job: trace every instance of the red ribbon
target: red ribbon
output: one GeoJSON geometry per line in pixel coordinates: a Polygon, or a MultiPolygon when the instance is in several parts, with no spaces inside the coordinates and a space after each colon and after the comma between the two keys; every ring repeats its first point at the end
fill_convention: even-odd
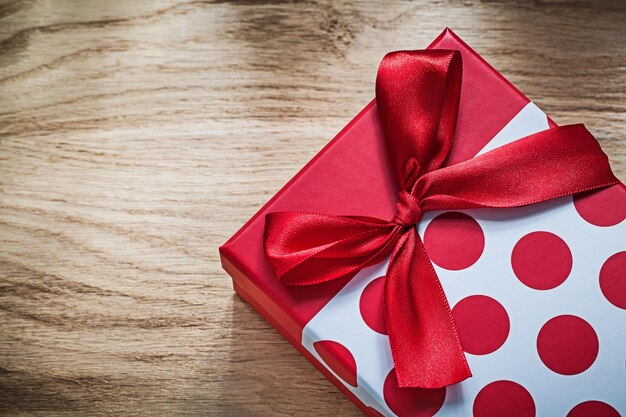
{"type": "Polygon", "coordinates": [[[363,268],[380,262],[392,253],[386,275],[384,304],[385,318],[398,382],[401,387],[437,388],[457,383],[471,376],[446,297],[416,228],[423,212],[434,210],[517,207],[618,183],[600,146],[583,125],[556,127],[521,139],[461,163],[441,168],[450,149],[454,135],[459,103],[462,68],[461,55],[457,50],[396,51],[385,56],[379,68],[376,86],[376,100],[395,179],[401,189],[394,218],[389,221],[363,216],[343,216],[298,212],[276,212],[267,215],[264,236],[265,252],[279,279],[287,285],[312,285],[354,274],[363,268]]]}

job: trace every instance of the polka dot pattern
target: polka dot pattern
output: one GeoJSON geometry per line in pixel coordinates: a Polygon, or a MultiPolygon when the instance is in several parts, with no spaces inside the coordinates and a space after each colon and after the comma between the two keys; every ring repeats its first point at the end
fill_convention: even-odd
{"type": "Polygon", "coordinates": [[[551,319],[543,325],[537,338],[537,350],[542,361],[550,370],[563,375],[574,375],[585,371],[592,365],[598,355],[599,345],[598,337],[591,325],[581,318],[573,315],[561,315],[551,319]]]}
{"type": "Polygon", "coordinates": [[[617,186],[513,210],[470,210],[466,213],[450,212],[437,215],[429,222],[427,216],[418,229],[452,307],[452,313],[473,377],[443,390],[399,389],[394,371],[384,315],[384,286],[387,261],[360,271],[303,329],[303,345],[344,381],[347,389],[363,400],[366,414],[374,416],[425,416],[448,417],[464,415],[477,417],[555,415],[571,417],[617,417],[625,405],[616,386],[623,382],[614,371],[616,347],[626,344],[619,319],[626,308],[626,238],[625,205],[626,187],[617,186]]]}
{"type": "Polygon", "coordinates": [[[611,406],[603,402],[591,400],[579,404],[572,409],[567,415],[567,417],[621,417],[618,411],[611,406]]]}
{"type": "Polygon", "coordinates": [[[314,348],[321,358],[336,375],[350,385],[356,387],[357,385],[357,371],[356,362],[350,351],[343,345],[337,342],[328,340],[314,342],[314,348]]]}
{"type": "Polygon", "coordinates": [[[573,197],[574,205],[577,212],[584,220],[593,225],[603,227],[607,227],[616,225],[622,222],[626,217],[626,188],[621,183],[613,186],[578,194],[573,197]]]}
{"type": "Polygon", "coordinates": [[[507,338],[510,326],[509,318],[505,309],[499,302],[492,298],[481,295],[473,295],[465,298],[456,304],[452,311],[459,335],[462,346],[466,352],[477,355],[485,355],[493,352],[502,346],[507,338]]]}
{"type": "Polygon", "coordinates": [[[562,284],[570,274],[573,261],[571,252],[565,241],[555,234],[543,231],[528,233],[516,243],[511,256],[511,262],[513,270],[518,279],[528,287],[539,290],[546,290],[554,288],[562,284]]]}
{"type": "Polygon", "coordinates": [[[534,417],[536,412],[535,403],[530,393],[521,385],[513,381],[502,380],[491,383],[482,388],[474,400],[473,409],[473,417],[534,417]]]}
{"type": "Polygon", "coordinates": [[[431,261],[441,267],[450,270],[459,270],[467,268],[474,264],[480,257],[484,249],[485,243],[484,234],[479,224],[469,215],[458,212],[447,212],[436,217],[429,224],[424,234],[424,244],[431,261]]]}
{"type": "Polygon", "coordinates": [[[622,309],[626,309],[626,251],[612,255],[604,264],[601,269],[599,278],[601,291],[608,301],[615,306],[622,309]]]}
{"type": "Polygon", "coordinates": [[[373,330],[382,334],[387,334],[387,331],[384,314],[384,289],[385,277],[378,277],[367,285],[360,298],[359,307],[361,315],[365,323],[373,330]]]}
{"type": "Polygon", "coordinates": [[[432,389],[406,388],[400,388],[398,385],[395,370],[392,370],[385,379],[383,390],[384,398],[387,404],[392,411],[399,416],[404,417],[432,417],[440,410],[444,402],[446,395],[446,388],[432,389]]]}

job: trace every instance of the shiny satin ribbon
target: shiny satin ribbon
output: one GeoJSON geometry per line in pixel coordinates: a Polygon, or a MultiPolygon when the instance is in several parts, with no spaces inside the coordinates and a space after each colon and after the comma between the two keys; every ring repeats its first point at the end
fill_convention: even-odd
{"type": "Polygon", "coordinates": [[[385,319],[399,387],[437,388],[459,382],[471,376],[447,299],[416,228],[423,212],[434,210],[517,207],[618,183],[610,168],[608,159],[593,136],[581,125],[557,127],[526,137],[461,163],[442,168],[454,136],[460,96],[462,65],[460,52],[445,50],[393,52],[384,57],[379,68],[376,85],[376,101],[395,180],[401,189],[394,218],[389,220],[360,216],[341,216],[301,212],[277,212],[267,214],[264,237],[265,253],[280,280],[287,285],[313,285],[351,275],[368,266],[381,262],[391,253],[391,258],[386,274],[384,300],[385,319]]]}

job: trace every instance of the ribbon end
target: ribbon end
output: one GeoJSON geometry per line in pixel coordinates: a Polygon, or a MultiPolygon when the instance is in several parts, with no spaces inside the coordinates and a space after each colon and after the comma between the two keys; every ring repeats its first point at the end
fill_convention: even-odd
{"type": "Polygon", "coordinates": [[[402,388],[436,389],[459,383],[473,376],[468,366],[467,368],[452,374],[440,377],[435,377],[435,375],[427,375],[425,374],[406,377],[401,374],[396,367],[396,375],[398,386],[402,388]]]}

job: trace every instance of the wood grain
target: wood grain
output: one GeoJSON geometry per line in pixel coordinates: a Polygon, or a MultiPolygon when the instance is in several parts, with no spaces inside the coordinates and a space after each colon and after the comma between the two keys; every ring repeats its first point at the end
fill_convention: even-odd
{"type": "Polygon", "coordinates": [[[522,1],[353,2],[333,1],[286,2],[74,1],[25,0],[0,2],[0,412],[7,415],[90,415],[351,416],[359,413],[246,304],[233,294],[229,277],[220,269],[217,247],[233,233],[371,99],[377,63],[386,51],[424,47],[446,26],[450,26],[559,123],[584,122],[599,139],[620,179],[626,180],[626,24],[626,2],[522,1]]]}

